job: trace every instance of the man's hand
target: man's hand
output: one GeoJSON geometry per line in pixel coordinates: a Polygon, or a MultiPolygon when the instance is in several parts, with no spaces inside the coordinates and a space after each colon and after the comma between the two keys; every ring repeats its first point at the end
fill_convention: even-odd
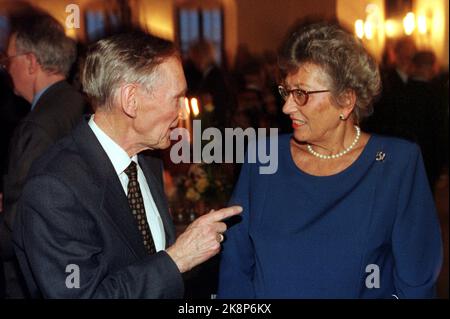
{"type": "Polygon", "coordinates": [[[185,272],[202,263],[217,254],[220,250],[220,243],[223,239],[223,234],[227,228],[226,224],[222,220],[242,212],[242,207],[238,206],[234,206],[215,211],[213,211],[196,219],[193,223],[188,226],[185,232],[181,234],[174,244],[166,250],[169,255],[174,261],[178,267],[181,273],[185,272]]]}

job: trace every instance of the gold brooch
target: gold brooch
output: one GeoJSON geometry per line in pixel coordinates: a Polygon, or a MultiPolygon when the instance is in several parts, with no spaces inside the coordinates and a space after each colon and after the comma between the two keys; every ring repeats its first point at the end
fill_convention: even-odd
{"type": "Polygon", "coordinates": [[[376,161],[384,161],[386,155],[385,153],[380,151],[381,152],[377,152],[376,157],[376,161]]]}

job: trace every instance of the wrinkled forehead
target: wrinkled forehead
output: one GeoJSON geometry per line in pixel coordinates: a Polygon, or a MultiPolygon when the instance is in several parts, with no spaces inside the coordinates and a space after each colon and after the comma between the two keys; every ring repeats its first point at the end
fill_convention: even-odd
{"type": "Polygon", "coordinates": [[[171,95],[179,95],[185,93],[187,86],[184,73],[180,59],[177,57],[169,57],[159,65],[156,68],[156,80],[157,84],[165,89],[171,95]]]}

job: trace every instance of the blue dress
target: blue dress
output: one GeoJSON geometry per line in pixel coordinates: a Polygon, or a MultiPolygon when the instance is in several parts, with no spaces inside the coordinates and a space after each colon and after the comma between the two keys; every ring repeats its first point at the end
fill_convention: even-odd
{"type": "Polygon", "coordinates": [[[426,298],[434,297],[434,286],[442,264],[442,247],[439,223],[432,195],[428,184],[420,151],[417,145],[400,139],[372,135],[360,156],[353,164],[338,174],[322,177],[310,175],[300,170],[293,161],[290,150],[290,135],[279,136],[278,171],[271,175],[259,174],[259,163],[245,163],[230,203],[243,206],[242,220],[227,230],[221,257],[218,294],[219,298],[426,298]]]}

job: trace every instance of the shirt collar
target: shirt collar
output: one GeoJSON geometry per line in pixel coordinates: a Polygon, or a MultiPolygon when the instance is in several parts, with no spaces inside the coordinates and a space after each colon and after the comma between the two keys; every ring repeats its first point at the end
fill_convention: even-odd
{"type": "Polygon", "coordinates": [[[53,84],[47,86],[38,92],[33,98],[31,105],[31,109],[32,111],[35,107],[38,101],[41,97],[48,89],[49,87],[53,85],[53,84]]]}
{"type": "Polygon", "coordinates": [[[114,168],[117,175],[120,175],[130,164],[132,160],[136,163],[138,163],[136,154],[131,159],[128,155],[125,150],[121,147],[102,130],[100,128],[94,121],[94,115],[92,115],[90,119],[88,124],[99,141],[102,147],[106,153],[108,157],[112,163],[114,168]]]}

